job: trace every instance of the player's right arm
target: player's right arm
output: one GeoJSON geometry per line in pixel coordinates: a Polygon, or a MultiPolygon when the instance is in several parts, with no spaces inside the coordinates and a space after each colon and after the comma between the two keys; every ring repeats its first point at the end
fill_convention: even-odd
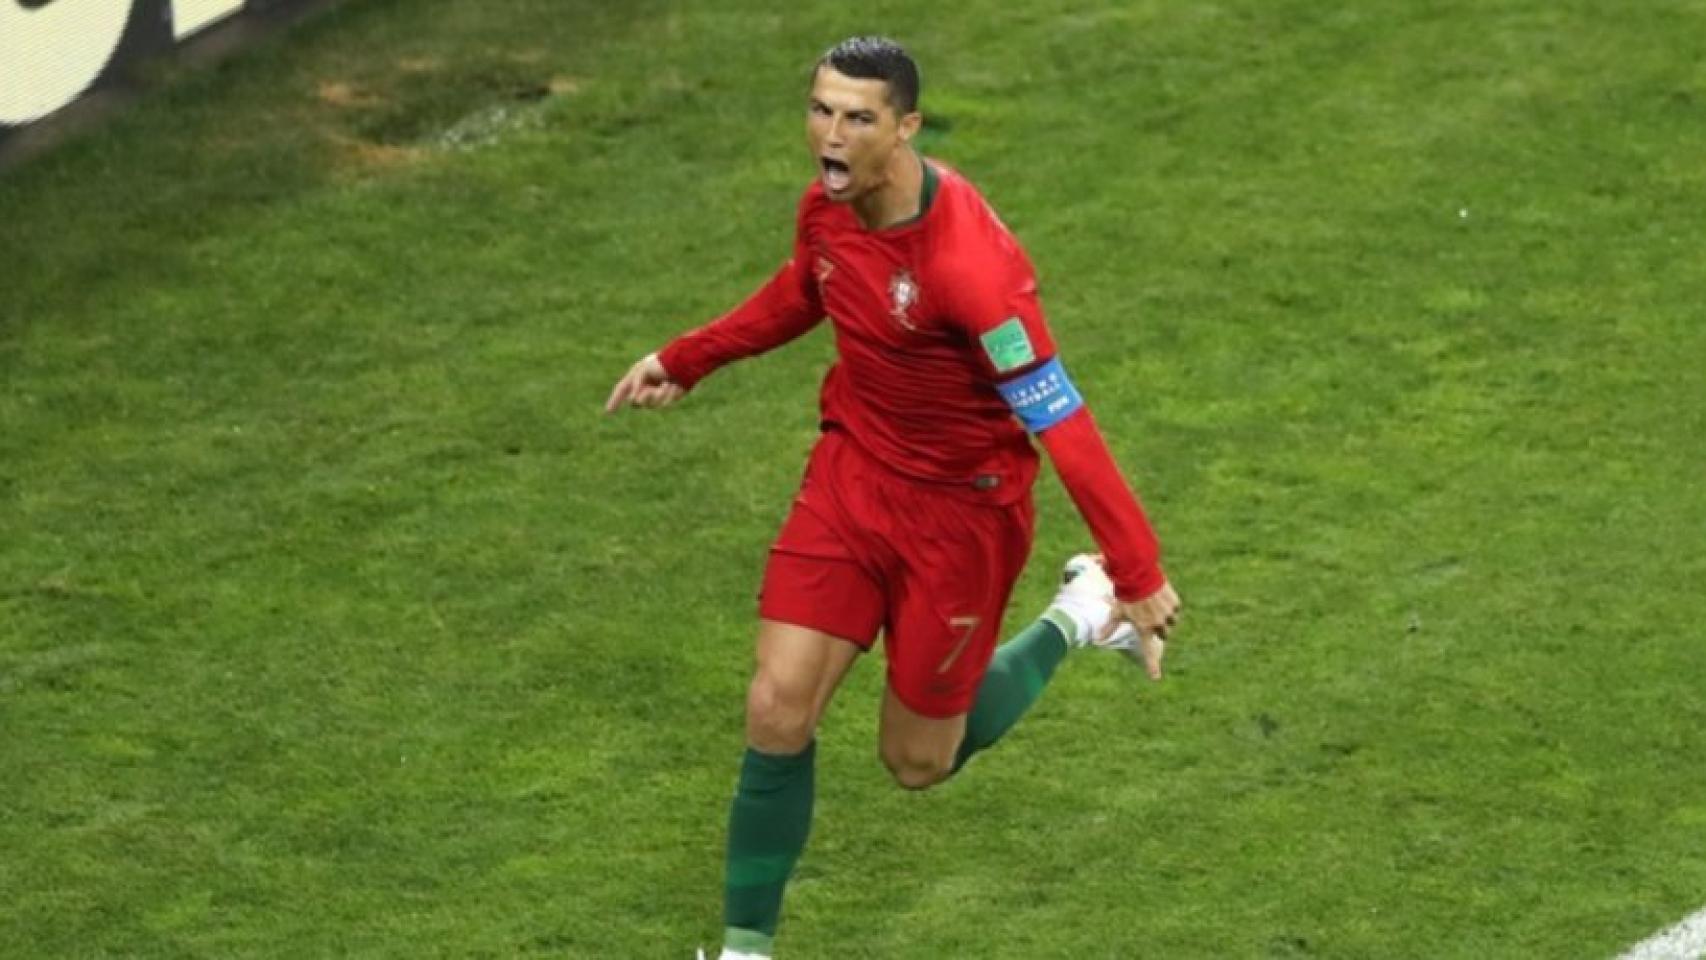
{"type": "Polygon", "coordinates": [[[793,256],[757,291],[734,309],[716,320],[675,338],[658,352],[639,359],[615,385],[604,407],[607,414],[625,405],[652,408],[672,404],[705,377],[723,365],[774,349],[804,334],[822,320],[824,314],[812,269],[811,255],[802,230],[797,226],[793,256]]]}

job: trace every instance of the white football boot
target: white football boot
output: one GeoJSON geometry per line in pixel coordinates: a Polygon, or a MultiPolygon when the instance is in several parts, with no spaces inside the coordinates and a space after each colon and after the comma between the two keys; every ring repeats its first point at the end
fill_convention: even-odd
{"type": "Polygon", "coordinates": [[[1067,560],[1062,573],[1062,584],[1045,616],[1063,628],[1069,625],[1073,628],[1066,631],[1068,641],[1072,646],[1116,650],[1141,663],[1142,657],[1138,633],[1130,623],[1123,623],[1105,640],[1096,639],[1114,614],[1114,588],[1097,555],[1079,554],[1067,560]]]}
{"type": "MultiPolygon", "coordinates": [[[[771,960],[767,956],[756,954],[734,951],[724,948],[718,956],[717,960],[771,960]]],[[[697,950],[697,960],[709,960],[702,947],[697,950]]]]}

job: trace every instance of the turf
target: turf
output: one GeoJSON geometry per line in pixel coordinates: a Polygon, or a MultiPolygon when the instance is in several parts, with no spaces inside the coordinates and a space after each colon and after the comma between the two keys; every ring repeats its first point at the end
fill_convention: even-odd
{"type": "MultiPolygon", "coordinates": [[[[1158,687],[1111,659],[1069,661],[1032,716],[946,788],[916,796],[892,788],[873,755],[880,663],[857,669],[822,730],[817,828],[789,898],[780,947],[788,957],[1607,957],[1706,902],[1706,643],[1706,492],[1706,278],[1698,246],[1706,135],[1701,2],[1367,2],[828,4],[364,0],[205,71],[162,69],[137,109],[0,179],[0,954],[23,957],[682,956],[717,937],[722,823],[736,768],[757,574],[814,433],[815,385],[831,353],[823,334],[718,375],[664,414],[600,417],[604,392],[633,358],[733,303],[785,255],[794,198],[810,174],[799,123],[805,68],[823,45],[857,30],[895,33],[924,63],[930,150],[976,180],[1031,250],[1066,357],[1162,533],[1189,618],[1158,687]]],[[[1059,561],[1088,540],[1052,478],[1038,488],[1043,530],[1009,623],[1040,608],[1059,561]]]]}

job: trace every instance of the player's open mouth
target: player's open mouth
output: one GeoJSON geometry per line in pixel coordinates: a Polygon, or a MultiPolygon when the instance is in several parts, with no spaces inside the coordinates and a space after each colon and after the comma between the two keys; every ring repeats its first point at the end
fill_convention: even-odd
{"type": "Polygon", "coordinates": [[[824,185],[831,193],[839,193],[846,190],[850,186],[852,177],[849,165],[844,161],[828,157],[820,157],[824,185]]]}

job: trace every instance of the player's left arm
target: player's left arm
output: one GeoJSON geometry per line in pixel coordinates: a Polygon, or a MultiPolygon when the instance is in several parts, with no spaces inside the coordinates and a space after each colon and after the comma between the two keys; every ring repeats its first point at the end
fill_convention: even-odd
{"type": "MultiPolygon", "coordinates": [[[[1159,563],[1160,545],[1134,492],[1124,478],[1090,412],[1080,399],[1076,408],[1060,420],[1032,430],[1048,453],[1063,484],[1102,549],[1105,567],[1115,587],[1120,616],[1151,639],[1143,652],[1152,677],[1160,678],[1160,644],[1176,621],[1181,603],[1159,563]]],[[[1068,390],[1075,391],[1056,357],[1052,362],[1068,390]]]]}
{"type": "Polygon", "coordinates": [[[1103,635],[1110,634],[1120,620],[1129,621],[1142,635],[1142,654],[1150,677],[1160,679],[1166,634],[1176,621],[1181,603],[1159,563],[1160,545],[1138,499],[1125,478],[1058,354],[1026,371],[997,382],[997,388],[1048,453],[1060,479],[1103,552],[1104,565],[1115,587],[1117,615],[1103,635]]]}
{"type": "MultiPolygon", "coordinates": [[[[1124,477],[1078,388],[1074,385],[1044,319],[1029,264],[1020,252],[1012,260],[1011,279],[1002,284],[974,283],[961,287],[957,307],[962,321],[976,337],[985,371],[1015,414],[1046,450],[1061,480],[1102,551],[1107,572],[1114,583],[1121,616],[1151,638],[1163,638],[1178,616],[1179,600],[1160,565],[1160,545],[1139,500],[1124,477]]],[[[1152,675],[1159,676],[1159,647],[1147,658],[1152,675]]]]}
{"type": "Polygon", "coordinates": [[[1139,501],[1116,462],[1090,410],[1057,354],[995,381],[997,389],[1026,428],[1045,448],[1062,482],[1102,550],[1106,568],[1121,601],[1138,601],[1154,595],[1165,587],[1167,579],[1160,565],[1160,544],[1139,501]]]}

